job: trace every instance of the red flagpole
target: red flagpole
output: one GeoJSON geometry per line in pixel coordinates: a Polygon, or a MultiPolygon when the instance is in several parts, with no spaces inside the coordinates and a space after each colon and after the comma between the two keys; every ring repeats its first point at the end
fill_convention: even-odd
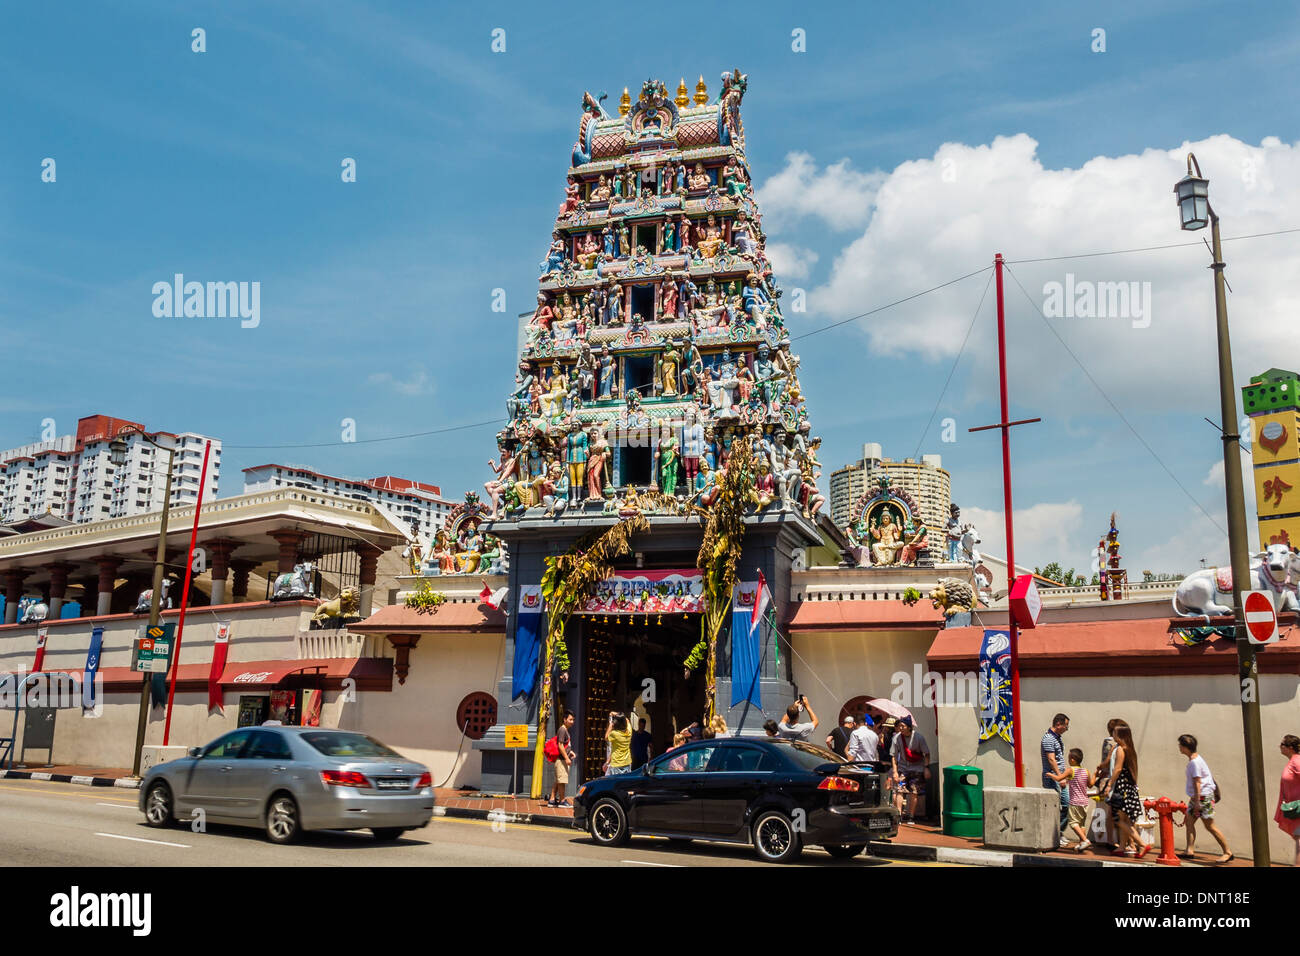
{"type": "MultiPolygon", "coordinates": [[[[997,324],[999,367],[1002,451],[1008,595],[1016,574],[1014,555],[1013,520],[1011,482],[1010,438],[1007,380],[1003,280],[1003,257],[999,252],[995,258],[997,324]]],[[[1023,729],[1020,717],[1020,684],[1018,630],[1014,614],[1008,606],[1008,619],[1011,661],[1011,681],[1015,783],[1017,787],[1024,787],[1024,770],[1022,756],[1023,729]]]]}
{"type": "Polygon", "coordinates": [[[181,599],[180,612],[172,661],[164,734],[163,747],[168,745],[177,673],[179,666],[179,654],[185,621],[186,611],[193,569],[193,556],[196,544],[198,524],[203,497],[211,443],[206,441],[197,498],[187,559],[185,579],[181,599]]]}

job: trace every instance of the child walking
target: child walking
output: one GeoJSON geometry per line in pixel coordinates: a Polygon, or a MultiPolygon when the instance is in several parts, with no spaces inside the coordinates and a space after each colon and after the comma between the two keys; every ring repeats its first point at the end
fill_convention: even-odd
{"type": "Polygon", "coordinates": [[[1081,853],[1090,848],[1091,844],[1087,837],[1087,828],[1091,803],[1087,790],[1095,783],[1095,775],[1082,766],[1083,752],[1078,748],[1072,748],[1068,754],[1068,828],[1078,835],[1078,841],[1073,844],[1073,849],[1081,853]]]}

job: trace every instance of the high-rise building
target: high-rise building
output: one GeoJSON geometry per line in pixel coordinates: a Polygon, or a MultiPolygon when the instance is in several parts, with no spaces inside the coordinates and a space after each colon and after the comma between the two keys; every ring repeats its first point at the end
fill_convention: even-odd
{"type": "Polygon", "coordinates": [[[244,494],[284,487],[303,488],[379,504],[387,509],[407,527],[417,521],[421,535],[427,536],[443,526],[444,519],[455,505],[442,497],[439,486],[391,476],[383,476],[370,479],[354,479],[334,477],[317,472],[304,466],[272,464],[244,468],[244,494]]]}
{"type": "MultiPolygon", "coordinates": [[[[76,433],[0,452],[0,524],[49,513],[79,523],[160,511],[165,493],[167,451],[155,447],[141,434],[144,425],[100,414],[79,419],[76,433]],[[120,436],[127,446],[126,462],[114,467],[109,458],[110,442],[120,436]]],[[[159,431],[145,433],[165,449],[174,449],[170,506],[192,503],[197,499],[205,441],[213,442],[206,483],[205,498],[214,498],[219,483],[221,442],[193,432],[175,433],[159,431]]]]}
{"type": "Polygon", "coordinates": [[[888,474],[894,487],[909,494],[919,506],[922,517],[930,529],[942,529],[947,523],[951,500],[950,475],[941,465],[941,455],[922,455],[920,461],[910,458],[899,461],[883,457],[881,444],[867,442],[863,447],[863,459],[832,472],[830,480],[830,501],[832,521],[840,528],[846,528],[854,517],[851,512],[855,504],[875,483],[877,476],[882,473],[888,474]]]}

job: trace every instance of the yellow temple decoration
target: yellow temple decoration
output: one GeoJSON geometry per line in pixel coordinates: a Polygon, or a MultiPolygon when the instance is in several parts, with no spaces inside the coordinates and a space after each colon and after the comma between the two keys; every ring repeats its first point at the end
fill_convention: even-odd
{"type": "Polygon", "coordinates": [[[707,105],[708,97],[707,87],[702,75],[700,75],[695,91],[694,98],[695,103],[699,106],[707,105]]]}
{"type": "Polygon", "coordinates": [[[689,105],[690,101],[686,84],[685,84],[684,77],[679,80],[679,85],[676,92],[675,102],[679,109],[685,108],[689,105]]]}
{"type": "Polygon", "coordinates": [[[626,86],[620,99],[619,111],[621,116],[625,116],[630,112],[631,106],[631,99],[629,91],[626,86]]]}

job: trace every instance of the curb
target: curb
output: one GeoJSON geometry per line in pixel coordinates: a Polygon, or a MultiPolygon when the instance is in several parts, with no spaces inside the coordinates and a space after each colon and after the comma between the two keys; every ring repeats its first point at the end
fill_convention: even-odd
{"type": "Polygon", "coordinates": [[[1065,857],[992,850],[942,847],[927,845],[872,842],[868,844],[868,852],[877,857],[902,859],[926,862],[938,862],[993,867],[1056,867],[1093,869],[1107,867],[1144,867],[1145,864],[1118,860],[1076,859],[1065,857]]]}
{"type": "Polygon", "coordinates": [[[27,779],[41,781],[68,783],[96,787],[116,787],[128,789],[139,789],[140,781],[135,779],[64,774],[36,771],[0,770],[0,779],[27,779]]]}
{"type": "Polygon", "coordinates": [[[433,815],[454,818],[488,820],[495,822],[547,826],[572,830],[572,818],[567,818],[538,814],[510,812],[500,808],[466,808],[435,806],[433,815]]]}

